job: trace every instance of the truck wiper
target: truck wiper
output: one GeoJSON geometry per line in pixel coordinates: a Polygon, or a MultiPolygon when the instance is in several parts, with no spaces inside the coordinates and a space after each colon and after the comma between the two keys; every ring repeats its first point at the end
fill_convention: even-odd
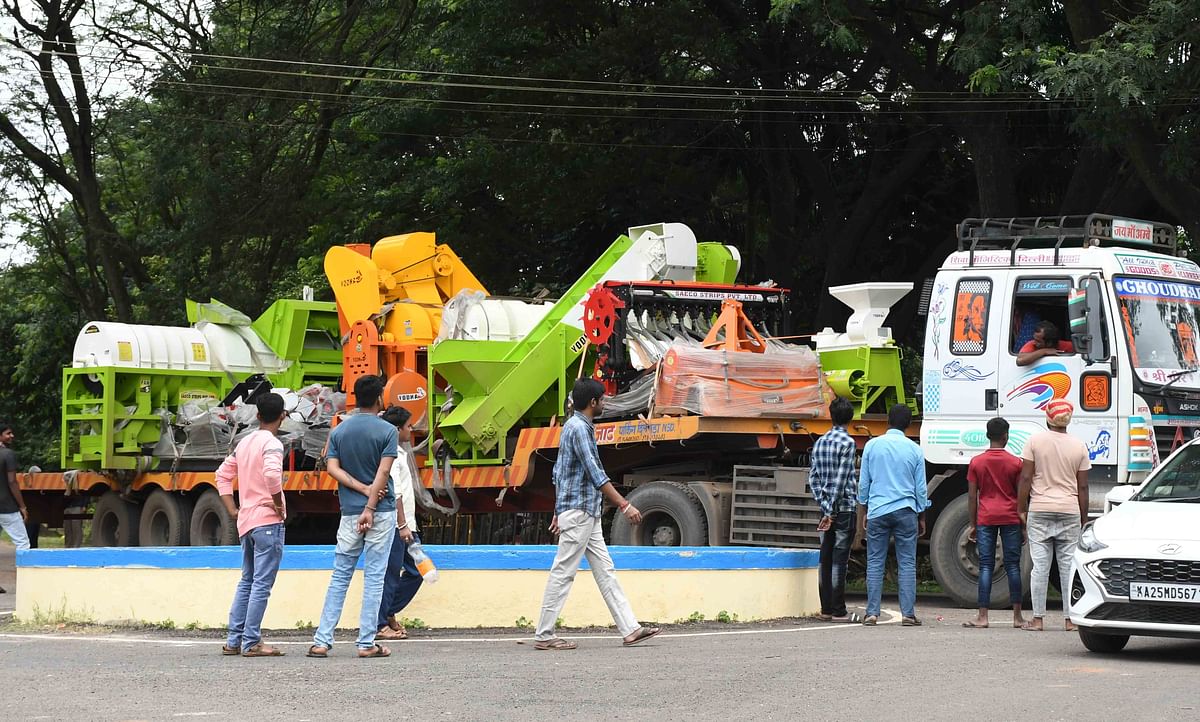
{"type": "Polygon", "coordinates": [[[1159,384],[1151,382],[1142,381],[1146,383],[1160,390],[1165,390],[1184,377],[1191,374],[1195,373],[1198,369],[1184,369],[1167,374],[1168,381],[1164,384],[1159,384]]]}

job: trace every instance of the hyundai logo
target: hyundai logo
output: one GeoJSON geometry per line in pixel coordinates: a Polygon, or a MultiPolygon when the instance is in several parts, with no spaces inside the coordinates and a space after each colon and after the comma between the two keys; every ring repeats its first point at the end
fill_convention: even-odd
{"type": "Polygon", "coordinates": [[[1171,543],[1162,545],[1158,549],[1159,552],[1166,555],[1171,555],[1178,554],[1181,550],[1180,544],[1171,543]]]}

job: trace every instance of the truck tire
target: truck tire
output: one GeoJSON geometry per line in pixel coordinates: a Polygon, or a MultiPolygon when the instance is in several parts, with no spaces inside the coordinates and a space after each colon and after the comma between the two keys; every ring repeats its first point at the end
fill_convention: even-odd
{"type": "Polygon", "coordinates": [[[110,490],[104,493],[96,503],[91,527],[90,544],[96,547],[129,547],[138,545],[140,507],[120,497],[118,493],[110,490]]]}
{"type": "Polygon", "coordinates": [[[613,545],[650,546],[707,546],[708,538],[707,520],[700,501],[686,485],[677,482],[658,481],[645,484],[634,489],[626,499],[642,513],[643,522],[635,527],[620,512],[614,517],[611,529],[611,536],[613,545]]]}
{"type": "Polygon", "coordinates": [[[1083,627],[1079,627],[1078,632],[1081,641],[1088,650],[1095,653],[1110,654],[1117,653],[1124,649],[1129,640],[1129,635],[1110,635],[1093,632],[1083,627]]]}
{"type": "Polygon", "coordinates": [[[189,545],[192,504],[183,494],[171,493],[160,489],[152,492],[142,507],[139,529],[139,541],[142,546],[185,546],[189,545]]]}
{"type": "Polygon", "coordinates": [[[192,512],[189,530],[189,541],[192,546],[219,546],[236,545],[238,541],[236,522],[229,516],[217,491],[213,489],[208,489],[202,493],[196,502],[192,512]]]}
{"type": "MultiPolygon", "coordinates": [[[[934,526],[930,544],[931,563],[935,577],[946,594],[956,603],[965,608],[974,608],[978,606],[978,586],[979,560],[975,543],[969,542],[967,538],[971,529],[967,495],[963,494],[951,501],[940,513],[934,526]]],[[[993,573],[993,580],[990,604],[990,609],[1003,609],[1011,606],[1007,576],[1002,564],[997,560],[993,573]]],[[[1021,564],[1022,574],[1022,589],[1027,590],[1031,566],[1027,549],[1023,547],[1021,564]]],[[[1002,545],[997,539],[997,553],[1001,553],[1002,545]]]]}

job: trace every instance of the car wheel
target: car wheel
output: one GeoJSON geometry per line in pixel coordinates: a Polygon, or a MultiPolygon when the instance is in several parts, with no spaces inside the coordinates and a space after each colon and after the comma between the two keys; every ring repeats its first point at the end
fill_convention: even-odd
{"type": "Polygon", "coordinates": [[[1079,626],[1078,631],[1081,641],[1087,649],[1093,652],[1110,654],[1120,652],[1127,644],[1129,640],[1129,635],[1111,635],[1094,632],[1079,626]]]}

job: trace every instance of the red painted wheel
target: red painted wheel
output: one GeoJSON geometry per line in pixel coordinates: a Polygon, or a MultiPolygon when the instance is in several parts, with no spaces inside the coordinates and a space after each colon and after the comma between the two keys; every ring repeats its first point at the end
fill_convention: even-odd
{"type": "Polygon", "coordinates": [[[624,302],[619,299],[608,289],[603,286],[598,286],[591,291],[585,304],[584,323],[585,336],[590,344],[599,346],[608,342],[611,337],[618,318],[618,310],[625,308],[624,302]]]}

